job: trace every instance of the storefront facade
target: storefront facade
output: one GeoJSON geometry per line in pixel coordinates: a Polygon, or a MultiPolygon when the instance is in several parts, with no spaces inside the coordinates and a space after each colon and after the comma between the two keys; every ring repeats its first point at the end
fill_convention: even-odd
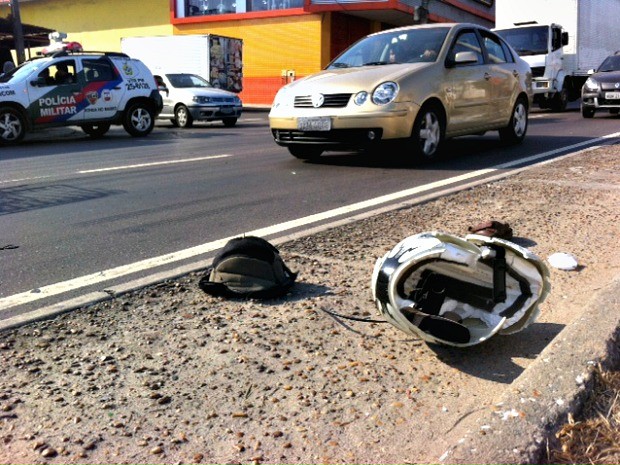
{"type": "MultiPolygon", "coordinates": [[[[343,49],[366,34],[388,28],[413,24],[417,13],[419,18],[424,5],[429,14],[422,17],[429,22],[472,22],[492,27],[494,19],[494,0],[385,0],[381,1],[327,0],[66,0],[20,0],[21,17],[24,22],[68,33],[68,40],[80,42],[87,50],[120,51],[121,37],[182,34],[213,34],[243,39],[243,90],[240,95],[245,104],[269,105],[280,87],[290,81],[320,70],[343,49]]],[[[0,16],[7,16],[11,8],[0,5],[0,16]]]]}

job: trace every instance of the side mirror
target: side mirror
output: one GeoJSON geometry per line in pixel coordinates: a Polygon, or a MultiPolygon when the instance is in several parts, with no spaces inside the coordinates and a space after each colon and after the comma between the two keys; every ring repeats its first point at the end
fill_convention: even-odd
{"type": "Polygon", "coordinates": [[[569,41],[569,37],[568,32],[563,32],[561,38],[561,42],[563,46],[568,45],[569,41]]]}
{"type": "Polygon", "coordinates": [[[591,75],[595,73],[595,69],[589,69],[587,72],[588,75],[591,75]]]}
{"type": "Polygon", "coordinates": [[[454,63],[457,65],[469,64],[478,63],[478,58],[475,52],[469,51],[462,51],[464,52],[459,52],[455,54],[454,63]]]}
{"type": "Polygon", "coordinates": [[[40,75],[37,79],[30,82],[33,87],[43,87],[47,85],[45,78],[41,76],[40,75]]]}

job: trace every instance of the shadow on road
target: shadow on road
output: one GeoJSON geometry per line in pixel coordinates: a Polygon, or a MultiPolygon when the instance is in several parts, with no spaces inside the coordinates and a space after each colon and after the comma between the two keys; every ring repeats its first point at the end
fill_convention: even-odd
{"type": "Polygon", "coordinates": [[[523,367],[514,360],[520,359],[535,360],[542,351],[561,331],[566,325],[551,323],[535,323],[528,328],[513,335],[494,337],[484,343],[464,349],[439,346],[428,344],[430,348],[436,353],[439,360],[467,374],[505,384],[510,384],[524,371],[523,367]]]}
{"type": "Polygon", "coordinates": [[[64,184],[37,187],[17,186],[8,188],[0,189],[0,215],[5,215],[62,205],[78,202],[98,199],[118,194],[119,191],[100,189],[87,189],[64,184]]]}

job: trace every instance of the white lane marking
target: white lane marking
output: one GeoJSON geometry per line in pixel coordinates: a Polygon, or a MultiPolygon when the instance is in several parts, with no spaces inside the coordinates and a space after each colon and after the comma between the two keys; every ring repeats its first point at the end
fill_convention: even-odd
{"type": "Polygon", "coordinates": [[[115,167],[102,168],[87,170],[80,170],[75,173],[79,174],[85,174],[103,172],[118,170],[130,169],[148,167],[157,166],[168,165],[200,161],[222,158],[230,157],[232,155],[226,154],[216,155],[176,160],[170,160],[164,161],[139,164],[115,166],[115,167]]]}
{"type": "Polygon", "coordinates": [[[390,202],[424,192],[454,184],[520,164],[533,161],[550,156],[563,151],[574,149],[587,145],[605,141],[609,139],[620,137],[620,132],[589,140],[566,147],[545,152],[498,165],[494,167],[480,170],[382,196],[297,219],[243,233],[240,233],[194,247],[102,271],[17,294],[0,299],[0,311],[48,297],[60,294],[102,282],[166,264],[172,263],[217,250],[222,247],[231,239],[242,235],[267,236],[354,212],[390,202]]]}
{"type": "MultiPolygon", "coordinates": [[[[218,155],[214,155],[176,160],[169,160],[139,164],[127,165],[122,165],[111,167],[86,170],[79,170],[75,171],[75,174],[88,174],[111,171],[140,168],[158,166],[168,165],[217,159],[230,157],[233,155],[227,154],[220,154],[218,155]]],[[[0,181],[0,184],[20,182],[26,182],[54,177],[51,175],[46,175],[44,176],[40,176],[0,181]]]]}
{"type": "Polygon", "coordinates": [[[53,177],[50,175],[44,175],[46,176],[41,176],[26,178],[21,178],[8,180],[0,181],[0,184],[8,183],[23,182],[27,182],[35,180],[43,179],[53,177]]]}

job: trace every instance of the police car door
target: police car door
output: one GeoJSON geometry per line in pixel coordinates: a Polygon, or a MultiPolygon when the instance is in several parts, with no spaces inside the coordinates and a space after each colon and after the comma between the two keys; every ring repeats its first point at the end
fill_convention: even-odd
{"type": "Polygon", "coordinates": [[[83,97],[85,102],[84,117],[85,121],[95,120],[110,119],[116,115],[124,90],[122,84],[122,79],[119,72],[110,60],[105,56],[99,57],[84,57],[81,59],[82,69],[80,75],[83,80],[83,97]]]}
{"type": "Polygon", "coordinates": [[[78,124],[83,120],[83,113],[81,109],[81,89],[76,77],[76,65],[74,59],[66,59],[55,62],[41,69],[27,87],[30,104],[28,108],[30,117],[34,125],[64,125],[74,122],[78,124]]]}

